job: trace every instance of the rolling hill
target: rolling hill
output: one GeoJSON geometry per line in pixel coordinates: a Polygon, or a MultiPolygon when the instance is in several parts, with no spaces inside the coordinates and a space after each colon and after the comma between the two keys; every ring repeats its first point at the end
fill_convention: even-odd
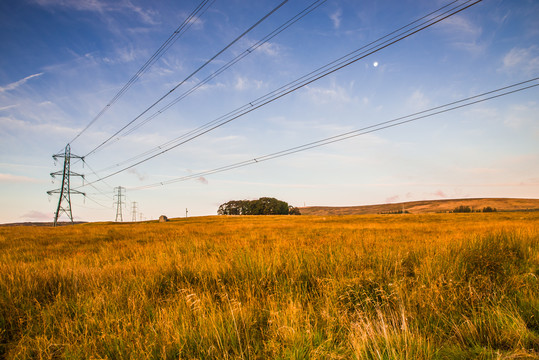
{"type": "Polygon", "coordinates": [[[535,211],[539,210],[539,199],[498,198],[468,198],[466,199],[453,199],[417,201],[375,205],[336,207],[320,206],[302,207],[300,210],[302,215],[351,215],[374,214],[389,213],[401,211],[406,211],[413,214],[449,212],[459,206],[468,206],[473,210],[481,210],[486,207],[494,208],[498,211],[535,211]]]}

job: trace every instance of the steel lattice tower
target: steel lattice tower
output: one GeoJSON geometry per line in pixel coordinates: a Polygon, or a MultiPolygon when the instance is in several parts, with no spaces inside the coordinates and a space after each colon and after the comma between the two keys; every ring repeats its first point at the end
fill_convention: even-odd
{"type": "Polygon", "coordinates": [[[136,222],[137,208],[137,202],[133,202],[132,205],[132,222],[136,222]]]}
{"type": "Polygon", "coordinates": [[[53,178],[62,175],[62,184],[60,189],[51,190],[46,193],[50,195],[60,193],[57,209],[55,213],[53,226],[57,226],[58,219],[61,213],[65,213],[69,218],[73,225],[73,220],[70,197],[71,193],[76,194],[81,194],[85,196],[85,193],[75,190],[70,189],[70,176],[81,176],[84,180],[84,175],[76,173],[70,171],[70,160],[74,158],[83,160],[83,157],[71,154],[69,144],[67,144],[64,153],[61,153],[53,155],[54,160],[58,160],[60,158],[64,158],[64,164],[63,171],[58,171],[50,174],[53,178]]]}
{"type": "Polygon", "coordinates": [[[115,187],[114,190],[116,193],[114,196],[115,200],[114,205],[115,203],[117,207],[116,210],[116,220],[115,220],[117,223],[119,218],[121,223],[122,221],[123,223],[122,208],[123,202],[125,198],[125,188],[120,186],[119,187],[115,187]]]}

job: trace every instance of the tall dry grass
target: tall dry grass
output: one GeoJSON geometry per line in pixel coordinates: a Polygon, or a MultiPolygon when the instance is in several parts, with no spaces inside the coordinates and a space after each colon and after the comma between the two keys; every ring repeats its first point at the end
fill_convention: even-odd
{"type": "Polygon", "coordinates": [[[400,215],[335,217],[214,217],[185,219],[164,223],[120,224],[88,224],[61,228],[0,227],[0,356],[7,359],[47,358],[234,359],[530,359],[539,357],[539,213],[495,213],[487,214],[400,215]]]}

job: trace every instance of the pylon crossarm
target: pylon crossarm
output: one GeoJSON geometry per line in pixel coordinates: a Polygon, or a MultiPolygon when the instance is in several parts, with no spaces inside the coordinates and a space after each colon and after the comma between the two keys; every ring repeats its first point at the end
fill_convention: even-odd
{"type": "MultiPolygon", "coordinates": [[[[54,160],[57,160],[59,158],[65,158],[66,156],[66,155],[62,153],[63,154],[56,154],[52,156],[54,160]]],[[[85,157],[81,156],[69,154],[68,157],[72,159],[79,159],[83,160],[84,158],[85,157]]]]}

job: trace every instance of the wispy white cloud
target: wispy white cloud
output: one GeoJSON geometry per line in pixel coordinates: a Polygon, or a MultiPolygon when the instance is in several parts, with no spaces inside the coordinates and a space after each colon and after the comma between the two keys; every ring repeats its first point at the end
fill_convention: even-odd
{"type": "Polygon", "coordinates": [[[485,44],[480,42],[480,38],[483,32],[482,27],[469,20],[465,17],[460,15],[456,15],[446,19],[438,25],[447,35],[451,39],[453,46],[466,51],[474,55],[482,53],[486,48],[485,44]]]}
{"type": "Polygon", "coordinates": [[[227,88],[227,86],[226,84],[221,82],[216,82],[218,83],[212,84],[208,83],[201,86],[197,91],[210,91],[216,89],[223,89],[227,88]]]}
{"type": "Polygon", "coordinates": [[[45,213],[40,211],[32,210],[20,216],[21,219],[36,221],[51,221],[54,215],[51,211],[51,213],[45,213]]]}
{"type": "Polygon", "coordinates": [[[437,191],[433,193],[433,195],[443,198],[448,198],[448,194],[447,196],[442,190],[437,190],[437,191]]]}
{"type": "Polygon", "coordinates": [[[440,23],[446,30],[452,33],[460,36],[464,35],[469,37],[476,38],[482,34],[482,28],[464,17],[459,15],[455,15],[446,19],[440,23]]]}
{"type": "Polygon", "coordinates": [[[4,86],[0,86],[0,93],[2,93],[8,91],[14,90],[23,85],[29,80],[40,76],[44,74],[42,73],[38,73],[36,74],[30,75],[22,79],[4,86]]]}
{"type": "Polygon", "coordinates": [[[90,52],[82,54],[76,52],[71,49],[66,49],[66,52],[72,56],[67,56],[65,61],[57,62],[49,65],[45,65],[41,68],[46,72],[55,75],[61,74],[64,75],[80,77],[84,74],[88,72],[89,69],[97,69],[97,67],[105,62],[97,51],[95,52],[90,52]]]}
{"type": "MultiPolygon", "coordinates": [[[[198,17],[194,17],[190,19],[189,19],[188,23],[196,29],[202,29],[204,26],[204,21],[198,17]]],[[[186,18],[189,16],[186,14],[182,15],[186,18]]]]}
{"type": "Polygon", "coordinates": [[[216,136],[210,136],[207,140],[207,142],[211,143],[212,145],[216,145],[224,143],[236,142],[240,142],[245,141],[246,137],[241,135],[228,135],[224,136],[220,136],[214,137],[216,136]]]}
{"type": "Polygon", "coordinates": [[[257,51],[265,55],[275,57],[279,56],[281,52],[279,46],[275,43],[266,43],[262,45],[255,51],[257,51]]]}
{"type": "Polygon", "coordinates": [[[80,73],[82,68],[95,68],[95,69],[104,64],[125,64],[147,56],[146,51],[136,49],[131,46],[127,47],[119,45],[105,55],[102,51],[97,51],[80,54],[70,49],[66,51],[72,55],[67,61],[46,66],[45,70],[49,72],[59,73],[69,71],[80,73]]]}
{"type": "Polygon", "coordinates": [[[17,104],[13,104],[15,105],[11,105],[0,107],[0,111],[5,111],[18,107],[16,106],[20,106],[17,104]]]}
{"type": "MultiPolygon", "coordinates": [[[[11,117],[0,117],[0,128],[3,130],[21,131],[24,132],[45,135],[58,134],[66,136],[72,136],[79,130],[68,127],[52,123],[43,123],[37,124],[32,122],[26,121],[11,117]]],[[[21,133],[18,134],[22,135],[21,133]]]]}
{"type": "MultiPolygon", "coordinates": [[[[270,187],[281,188],[304,189],[325,189],[335,187],[331,184],[312,184],[298,183],[266,182],[249,181],[239,180],[226,180],[220,179],[215,181],[223,184],[251,185],[262,186],[266,188],[270,187]]],[[[352,187],[358,186],[357,184],[347,184],[343,186],[352,187]]]]}
{"type": "Polygon", "coordinates": [[[152,10],[142,8],[133,4],[130,0],[116,1],[88,0],[80,1],[82,0],[34,0],[34,2],[43,7],[48,8],[66,8],[78,11],[87,11],[102,14],[110,12],[122,12],[129,11],[138,15],[145,23],[153,25],[158,23],[155,19],[156,12],[152,10]]]}
{"type": "Polygon", "coordinates": [[[80,11],[86,11],[103,12],[107,10],[108,6],[107,4],[99,0],[89,0],[85,1],[73,0],[34,0],[34,2],[43,7],[64,7],[74,9],[80,11]]]}
{"type": "Polygon", "coordinates": [[[0,173],[0,182],[5,183],[41,183],[45,181],[43,180],[37,179],[25,176],[16,175],[5,173],[0,173]]]}
{"type": "Polygon", "coordinates": [[[537,131],[538,125],[537,127],[536,115],[539,110],[537,103],[530,103],[528,104],[516,104],[508,107],[504,116],[503,122],[505,126],[514,130],[522,129],[525,128],[529,130],[530,132],[537,131]]]}
{"type": "Polygon", "coordinates": [[[343,9],[339,8],[329,16],[333,23],[333,25],[335,29],[339,29],[341,24],[342,16],[342,10],[343,9]]]}
{"type": "MultiPolygon", "coordinates": [[[[170,77],[170,75],[184,71],[184,64],[180,58],[171,58],[167,59],[166,57],[162,57],[159,62],[153,65],[152,68],[151,73],[160,76],[170,77]]],[[[177,85],[177,80],[164,84],[168,87],[177,85]]],[[[190,84],[194,86],[194,83],[190,84]]]]}
{"type": "Polygon", "coordinates": [[[139,15],[139,16],[145,23],[154,25],[158,23],[155,19],[156,12],[152,10],[146,10],[138,6],[134,5],[131,1],[128,0],[123,2],[123,4],[126,8],[139,15]]]}
{"type": "Polygon", "coordinates": [[[458,41],[453,43],[453,45],[473,55],[477,55],[485,51],[486,47],[486,44],[481,43],[478,41],[458,41]]]}
{"type": "Polygon", "coordinates": [[[28,164],[16,163],[0,163],[0,167],[20,168],[31,169],[49,169],[50,167],[51,166],[39,165],[28,164]]]}
{"type": "Polygon", "coordinates": [[[236,83],[234,84],[234,88],[239,91],[243,91],[251,89],[258,89],[262,88],[264,85],[262,81],[250,79],[246,78],[247,77],[238,76],[236,79],[236,83]]]}
{"type": "Polygon", "coordinates": [[[407,104],[411,109],[415,110],[419,110],[426,109],[430,103],[430,101],[423,92],[419,90],[415,90],[412,94],[407,100],[407,104]]]}
{"type": "Polygon", "coordinates": [[[324,104],[337,102],[344,103],[350,103],[353,99],[346,88],[339,86],[334,82],[328,87],[306,86],[307,94],[311,101],[318,104],[324,104]]]}
{"type": "Polygon", "coordinates": [[[145,174],[140,173],[136,168],[132,168],[127,170],[128,173],[131,174],[135,175],[139,180],[140,181],[144,181],[148,179],[148,176],[145,174]]]}
{"type": "Polygon", "coordinates": [[[113,57],[105,57],[103,58],[103,62],[111,64],[120,63],[120,64],[127,63],[133,61],[137,58],[137,54],[135,50],[132,48],[125,48],[117,47],[116,52],[113,57]]]}
{"type": "Polygon", "coordinates": [[[239,77],[236,79],[236,83],[234,87],[237,90],[242,91],[240,90],[245,90],[247,87],[247,80],[243,77],[239,77]]]}
{"type": "Polygon", "coordinates": [[[503,65],[502,70],[509,71],[513,72],[514,71],[522,72],[526,74],[536,74],[539,70],[539,46],[534,45],[527,48],[514,48],[509,51],[503,58],[502,63],[503,65]]]}

